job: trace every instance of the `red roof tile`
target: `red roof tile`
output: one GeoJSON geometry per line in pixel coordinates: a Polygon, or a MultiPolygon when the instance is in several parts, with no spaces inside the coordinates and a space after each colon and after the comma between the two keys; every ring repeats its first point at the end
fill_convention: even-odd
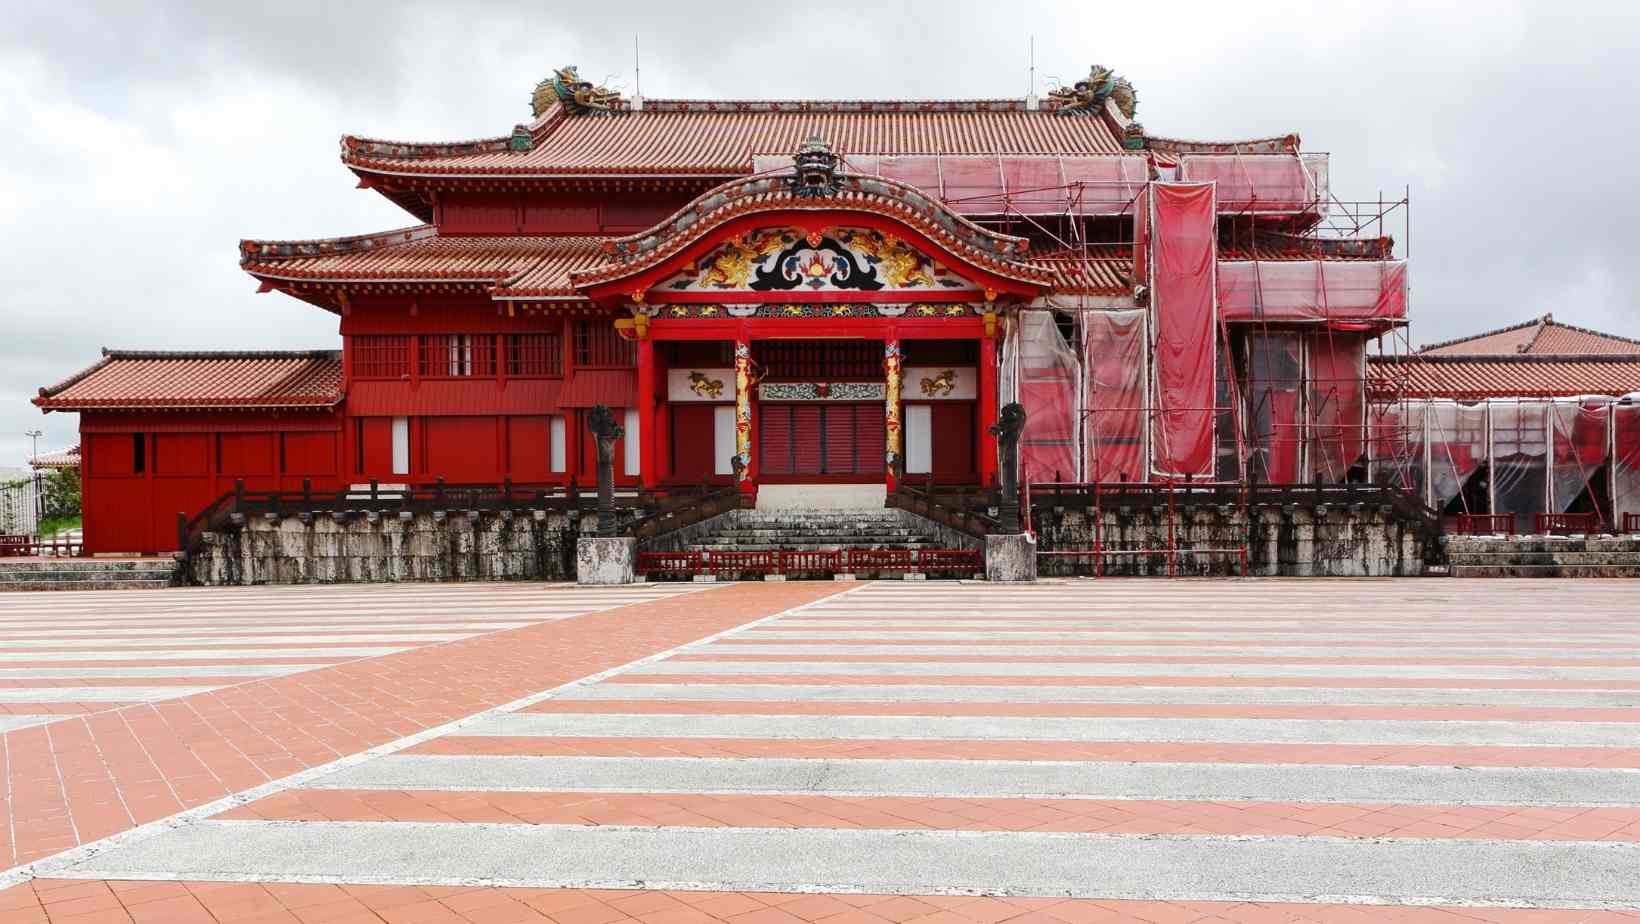
{"type": "Polygon", "coordinates": [[[1505,397],[1566,397],[1591,394],[1620,395],[1640,391],[1640,354],[1605,356],[1476,356],[1416,354],[1402,357],[1369,357],[1368,377],[1371,389],[1379,396],[1474,398],[1505,397]]]}
{"type": "Polygon", "coordinates": [[[265,279],[315,281],[460,282],[493,284],[529,269],[570,241],[571,248],[586,248],[598,239],[539,236],[443,236],[427,225],[379,234],[303,241],[241,241],[241,265],[248,273],[265,279]]]}
{"type": "Polygon", "coordinates": [[[571,282],[571,273],[595,269],[610,259],[603,251],[604,238],[596,236],[576,236],[539,239],[542,249],[541,259],[531,267],[504,280],[493,293],[496,298],[563,297],[580,297],[571,282]]]}
{"type": "Polygon", "coordinates": [[[531,150],[510,151],[507,137],[437,146],[344,137],[343,161],[366,172],[457,175],[706,174],[741,175],[751,172],[753,154],[794,152],[805,138],[819,133],[839,154],[1115,154],[1123,150],[1108,121],[1096,115],[1060,115],[1047,108],[1027,112],[1021,100],[926,102],[795,102],[650,100],[641,111],[547,117],[535,123],[531,150]]]}
{"type": "Polygon", "coordinates": [[[1471,336],[1424,346],[1417,352],[1421,355],[1476,356],[1541,355],[1640,354],[1640,341],[1555,322],[1551,313],[1532,320],[1471,336]]]}
{"type": "Polygon", "coordinates": [[[78,468],[81,462],[80,446],[77,444],[69,448],[42,453],[30,459],[29,463],[32,468],[43,469],[78,468]]]}
{"type": "Polygon", "coordinates": [[[1127,296],[1132,294],[1133,286],[1134,261],[1131,246],[1124,245],[1119,247],[1103,246],[1091,247],[1086,257],[1076,252],[1061,251],[1033,257],[1031,264],[1052,274],[1054,293],[1077,295],[1127,296]]]}
{"type": "Polygon", "coordinates": [[[33,403],[47,411],[225,408],[329,408],[342,401],[342,359],[339,351],[263,352],[157,352],[105,350],[101,361],[57,385],[41,389],[33,403]]]}

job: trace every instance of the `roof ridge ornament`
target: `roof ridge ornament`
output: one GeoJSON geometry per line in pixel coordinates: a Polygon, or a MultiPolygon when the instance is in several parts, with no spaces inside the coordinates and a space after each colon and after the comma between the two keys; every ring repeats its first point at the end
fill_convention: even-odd
{"type": "Polygon", "coordinates": [[[794,155],[794,170],[788,181],[793,195],[800,198],[816,198],[833,196],[841,191],[841,179],[838,173],[839,158],[820,134],[813,134],[805,141],[794,155]]]}
{"type": "Polygon", "coordinates": [[[555,103],[561,103],[570,113],[609,112],[621,106],[623,102],[618,91],[593,84],[581,78],[575,65],[569,65],[556,70],[553,75],[537,84],[532,95],[532,115],[539,120],[555,103]]]}
{"type": "Polygon", "coordinates": [[[1050,92],[1049,99],[1057,103],[1056,112],[1067,115],[1097,113],[1107,99],[1114,102],[1124,118],[1131,121],[1136,117],[1137,95],[1129,79],[1116,75],[1112,69],[1097,65],[1093,65],[1087,78],[1077,82],[1070,87],[1061,87],[1050,92]]]}

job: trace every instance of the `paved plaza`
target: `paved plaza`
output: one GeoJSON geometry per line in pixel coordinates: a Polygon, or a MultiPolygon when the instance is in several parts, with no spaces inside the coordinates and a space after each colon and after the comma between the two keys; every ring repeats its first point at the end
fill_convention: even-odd
{"type": "Polygon", "coordinates": [[[1025,587],[943,582],[759,583],[594,589],[555,585],[287,588],[0,597],[0,666],[6,823],[0,830],[0,922],[513,922],[685,924],[1081,924],[1100,921],[1640,921],[1640,585],[1616,582],[1393,581],[1070,581],[1025,587]]]}

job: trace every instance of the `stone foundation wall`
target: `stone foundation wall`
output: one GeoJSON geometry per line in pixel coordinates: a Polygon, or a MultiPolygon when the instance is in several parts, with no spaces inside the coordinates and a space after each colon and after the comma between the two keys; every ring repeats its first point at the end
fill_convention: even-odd
{"type": "MultiPolygon", "coordinates": [[[[574,580],[575,530],[569,514],[553,512],[452,512],[444,513],[361,515],[339,518],[323,515],[270,518],[254,515],[235,527],[204,535],[201,549],[186,563],[192,582],[204,585],[343,583],[418,581],[526,580],[574,580]]],[[[584,515],[580,525],[583,536],[596,531],[596,515],[584,515]]]]}
{"type": "Polygon", "coordinates": [[[1640,577],[1640,536],[1538,536],[1509,537],[1451,536],[1444,541],[1451,574],[1458,577],[1530,577],[1629,578],[1640,577]]]}
{"type": "MultiPolygon", "coordinates": [[[[1367,504],[1342,507],[1254,507],[1245,512],[1238,506],[1180,506],[1175,512],[1175,546],[1182,551],[1177,560],[1178,575],[1237,575],[1240,557],[1233,551],[1191,555],[1181,553],[1190,548],[1234,550],[1246,538],[1249,576],[1415,576],[1423,573],[1427,545],[1414,525],[1398,519],[1392,510],[1367,504]]],[[[1103,509],[1103,546],[1108,549],[1166,549],[1168,545],[1168,510],[1164,507],[1103,509]]],[[[1032,514],[1040,552],[1092,549],[1094,509],[1038,508],[1032,514]]],[[[1167,575],[1165,554],[1105,556],[1104,575],[1167,575]]],[[[1093,559],[1041,556],[1038,571],[1041,576],[1093,573],[1093,559]]]]}

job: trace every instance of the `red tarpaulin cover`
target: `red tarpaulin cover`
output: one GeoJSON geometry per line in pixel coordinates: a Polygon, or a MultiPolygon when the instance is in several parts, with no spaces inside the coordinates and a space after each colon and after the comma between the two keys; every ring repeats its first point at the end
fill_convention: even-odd
{"type": "Polygon", "coordinates": [[[1213,397],[1216,354],[1216,204],[1213,184],[1151,183],[1150,190],[1151,270],[1157,429],[1153,443],[1153,468],[1162,476],[1211,478],[1214,473],[1214,420],[1213,397]]]}
{"type": "Polygon", "coordinates": [[[1102,482],[1141,481],[1145,478],[1144,435],[1145,366],[1144,314],[1143,310],[1090,312],[1083,315],[1086,335],[1085,364],[1088,391],[1086,426],[1087,480],[1102,482]]]}
{"type": "MultiPolygon", "coordinates": [[[[1608,448],[1608,406],[1612,403],[1610,398],[1590,398],[1579,400],[1556,400],[1550,405],[1551,421],[1551,512],[1566,512],[1583,492],[1602,476],[1608,448]]],[[[1604,519],[1611,511],[1599,510],[1604,519]]]]}
{"type": "Polygon", "coordinates": [[[1260,480],[1271,484],[1292,484],[1301,480],[1300,450],[1303,430],[1299,412],[1302,378],[1301,342],[1297,333],[1250,333],[1248,337],[1248,383],[1253,451],[1260,480]]]}
{"type": "Polygon", "coordinates": [[[1343,482],[1350,468],[1362,454],[1364,410],[1363,384],[1365,340],[1358,336],[1339,333],[1312,334],[1309,340],[1309,381],[1312,471],[1314,479],[1334,483],[1343,482]]]}
{"type": "Polygon", "coordinates": [[[1028,310],[1020,312],[1019,365],[1019,400],[1026,412],[1026,422],[1020,444],[1020,463],[1031,483],[1074,482],[1078,480],[1077,455],[1077,391],[1080,368],[1078,358],[1059,331],[1053,312],[1046,310],[1028,310]]]}
{"type": "Polygon", "coordinates": [[[1624,513],[1640,514],[1640,396],[1632,396],[1637,399],[1631,403],[1618,403],[1613,409],[1614,447],[1614,522],[1621,526],[1624,513]]]}
{"type": "MultiPolygon", "coordinates": [[[[1052,155],[901,155],[845,154],[841,165],[846,172],[881,177],[913,185],[964,215],[990,215],[1011,212],[1028,215],[1118,215],[1134,213],[1136,197],[1149,178],[1149,159],[1143,154],[1062,156],[1052,155]]],[[[790,153],[754,155],[754,174],[785,173],[791,169],[790,153]]]]}
{"type": "Polygon", "coordinates": [[[1311,321],[1397,320],[1406,317],[1406,263],[1402,261],[1332,261],[1222,261],[1218,267],[1218,308],[1226,320],[1311,321]]]}

